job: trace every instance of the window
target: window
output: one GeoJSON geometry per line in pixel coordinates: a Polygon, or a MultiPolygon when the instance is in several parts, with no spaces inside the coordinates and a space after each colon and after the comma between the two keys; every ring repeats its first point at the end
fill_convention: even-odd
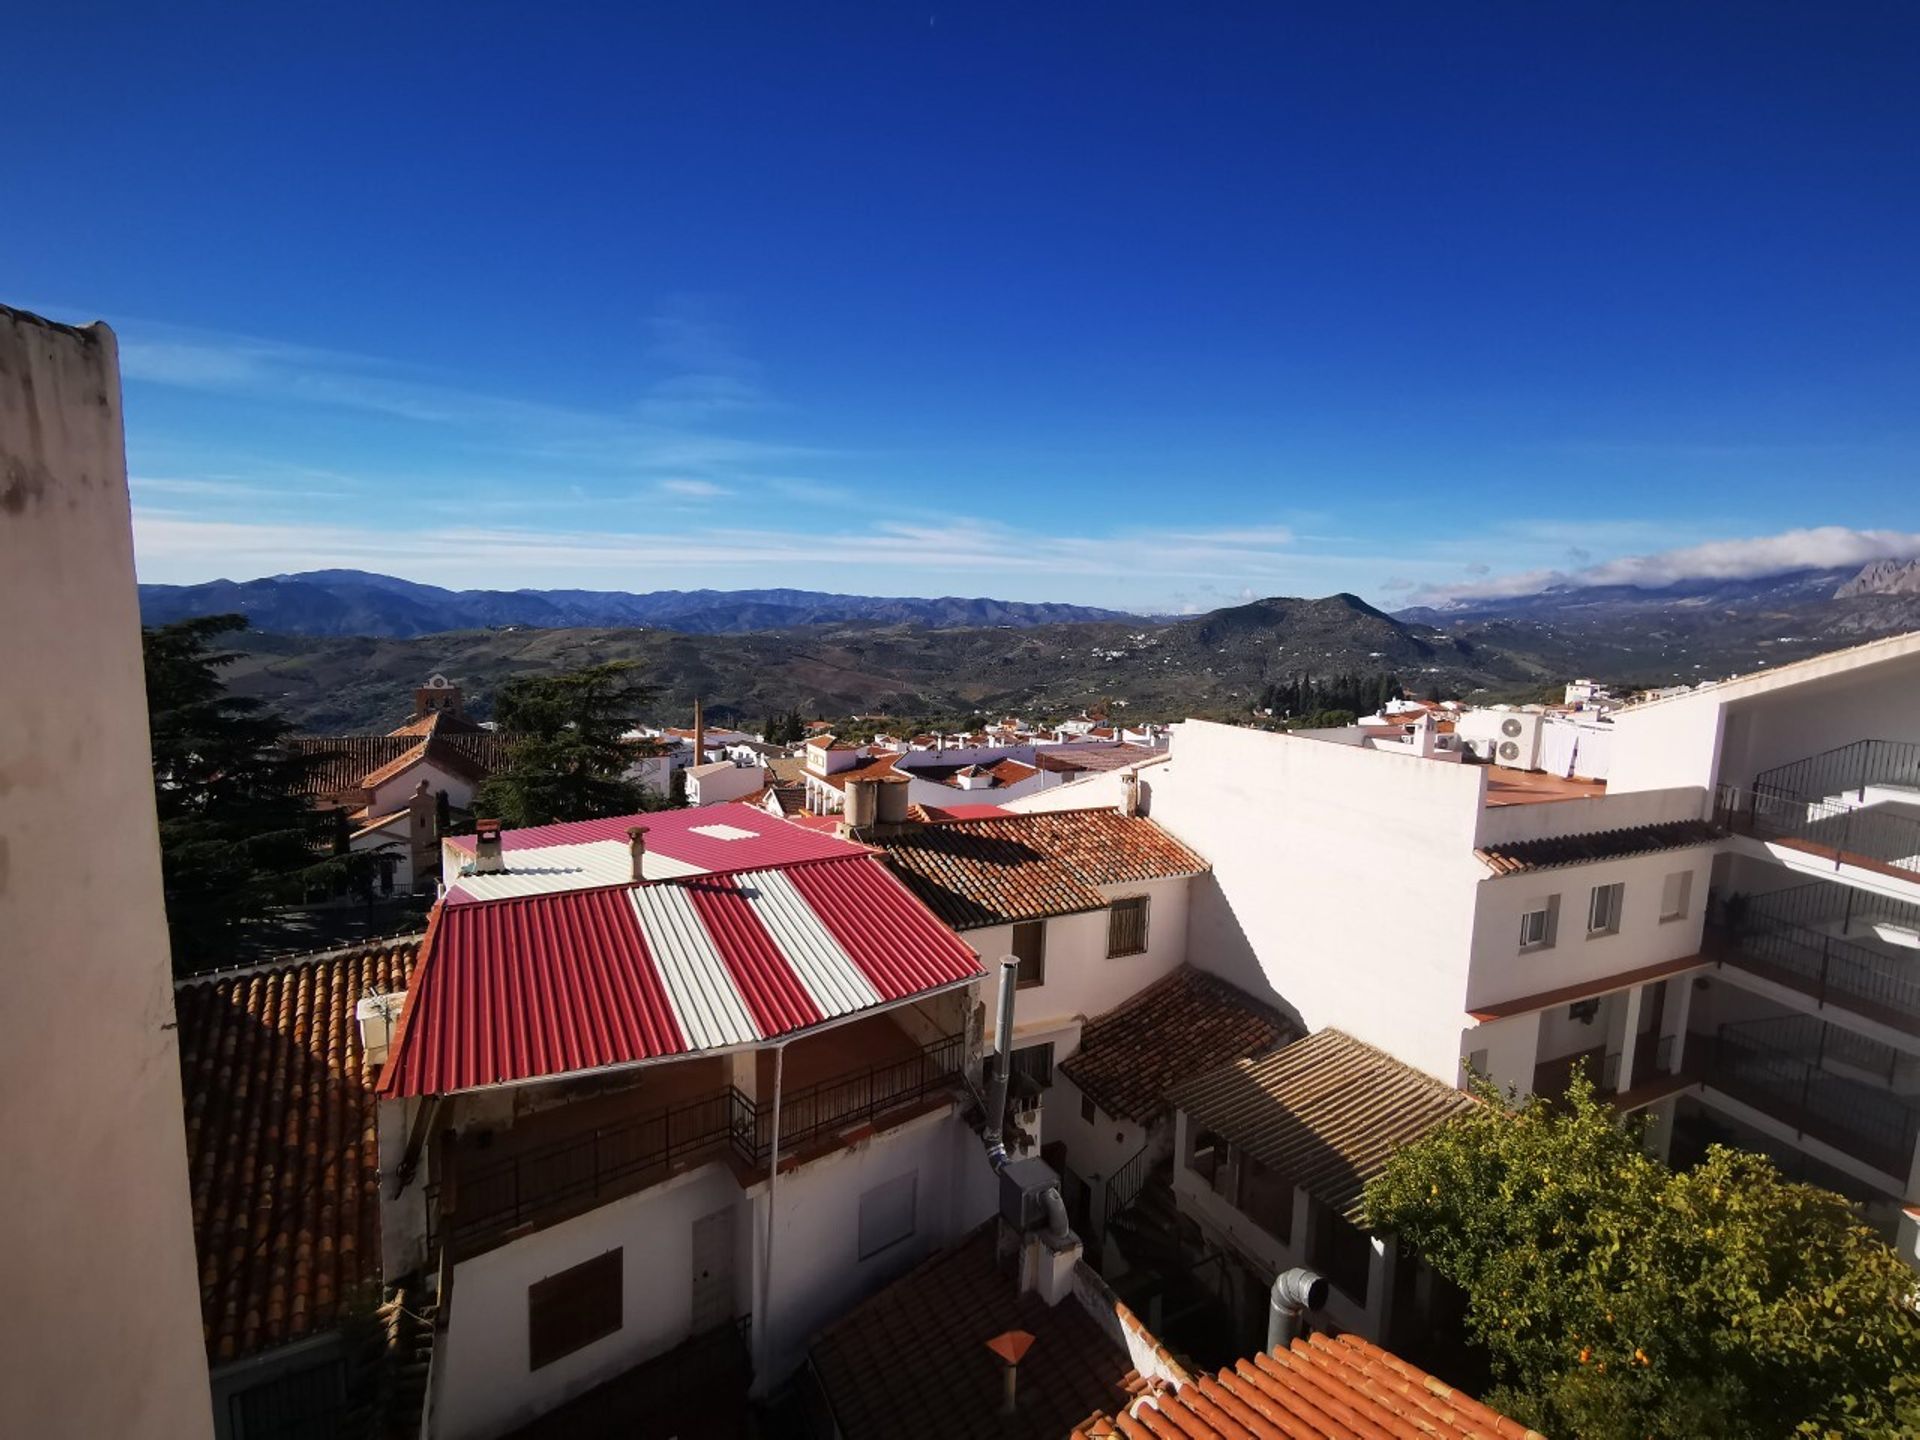
{"type": "Polygon", "coordinates": [[[1010,1076],[1027,1080],[1036,1093],[1049,1087],[1052,1081],[1054,1050],[1052,1041],[1013,1050],[1010,1057],[1010,1076]]]}
{"type": "Polygon", "coordinates": [[[1113,958],[1142,953],[1147,949],[1148,921],[1148,897],[1137,896],[1113,901],[1109,908],[1109,926],[1108,957],[1113,958]]]}
{"type": "Polygon", "coordinates": [[[1589,934],[1594,936],[1615,934],[1619,929],[1624,891],[1624,883],[1593,887],[1590,899],[1588,927],[1589,934]]]}
{"type": "Polygon", "coordinates": [[[1661,907],[1659,919],[1663,922],[1684,919],[1689,912],[1693,874],[1691,870],[1667,874],[1663,886],[1661,907]]]}
{"type": "Polygon", "coordinates": [[[1097,1108],[1094,1101],[1090,1097],[1082,1096],[1081,1113],[1084,1124],[1092,1125],[1097,1122],[1097,1108]]]}
{"type": "Polygon", "coordinates": [[[1011,953],[1018,959],[1017,988],[1027,988],[1044,984],[1045,921],[1016,923],[1012,928],[1011,953]]]}
{"type": "Polygon", "coordinates": [[[865,1260],[911,1237],[915,1232],[917,1172],[910,1172],[866,1191],[860,1198],[858,1221],[858,1252],[860,1260],[865,1260]]]}
{"type": "Polygon", "coordinates": [[[1530,903],[1522,914],[1520,924],[1519,948],[1523,952],[1552,948],[1556,937],[1559,899],[1555,896],[1530,903]]]}
{"type": "Polygon", "coordinates": [[[529,1369],[538,1369],[621,1329],[623,1322],[622,1301],[623,1251],[617,1248],[537,1282],[529,1288],[529,1369]]]}

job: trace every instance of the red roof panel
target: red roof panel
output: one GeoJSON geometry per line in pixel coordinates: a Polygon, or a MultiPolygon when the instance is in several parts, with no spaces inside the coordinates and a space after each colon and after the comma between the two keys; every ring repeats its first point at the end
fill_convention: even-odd
{"type": "MultiPolygon", "coordinates": [[[[730,802],[706,807],[652,812],[502,831],[503,853],[557,845],[615,841],[625,844],[631,827],[646,826],[648,849],[709,871],[751,869],[863,853],[862,848],[792,823],[751,806],[730,802]]],[[[448,837],[458,849],[472,850],[473,836],[448,837]]]]}
{"type": "Polygon", "coordinates": [[[684,887],[762,1034],[770,1036],[816,1024],[825,1018],[732,879],[718,877],[685,882],[684,887]]]}

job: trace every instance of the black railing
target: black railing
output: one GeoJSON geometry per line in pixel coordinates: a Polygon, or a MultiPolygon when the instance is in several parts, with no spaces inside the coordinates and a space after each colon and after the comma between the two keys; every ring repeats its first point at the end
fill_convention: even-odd
{"type": "Polygon", "coordinates": [[[1720,787],[1716,793],[1716,821],[1737,832],[1786,843],[1832,861],[1836,869],[1847,863],[1920,876],[1920,819],[1878,806],[1857,806],[1720,787]]]}
{"type": "Polygon", "coordinates": [[[1836,1061],[1867,1070],[1886,1063],[1890,1079],[1899,1064],[1898,1052],[1850,1032],[1802,1016],[1783,1020],[1723,1024],[1713,1038],[1704,1080],[1711,1086],[1886,1173],[1905,1179],[1920,1135],[1920,1110],[1889,1090],[1835,1073],[1828,1066],[1836,1061]]]}
{"type": "Polygon", "coordinates": [[[1863,739],[1758,773],[1751,788],[1758,794],[1813,800],[1838,800],[1850,794],[1858,804],[1869,786],[1882,785],[1920,787],[1920,743],[1871,739],[1863,739]]]}
{"type": "Polygon", "coordinates": [[[1827,933],[1785,924],[1771,927],[1763,922],[1745,925],[1724,953],[1728,963],[1806,994],[1823,1006],[1836,1006],[1920,1035],[1920,955],[1907,962],[1827,933]]]}
{"type": "MultiPolygon", "coordinates": [[[[541,1144],[492,1163],[459,1164],[454,1184],[429,1186],[426,1192],[429,1254],[445,1238],[460,1252],[493,1244],[525,1226],[548,1222],[639,1190],[669,1174],[675,1164],[701,1152],[728,1149],[749,1166],[766,1165],[772,1154],[773,1098],[758,1102],[731,1086],[674,1107],[541,1144]]],[[[950,1035],[923,1047],[919,1055],[785,1092],[780,1101],[780,1143],[783,1154],[832,1130],[865,1120],[948,1087],[961,1070],[964,1038],[950,1035]]]]}
{"type": "Polygon", "coordinates": [[[1107,1179],[1103,1204],[1102,1229],[1103,1235],[1116,1217],[1135,1202],[1144,1189],[1152,1169],[1149,1144],[1145,1145],[1107,1179]]]}

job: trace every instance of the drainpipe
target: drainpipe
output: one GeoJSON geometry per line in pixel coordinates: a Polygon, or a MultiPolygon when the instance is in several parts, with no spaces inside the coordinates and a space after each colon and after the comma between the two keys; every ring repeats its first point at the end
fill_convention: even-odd
{"type": "Polygon", "coordinates": [[[1300,1333],[1305,1311],[1322,1309],[1328,1296],[1328,1282],[1314,1271],[1303,1267],[1296,1267],[1280,1274],[1271,1288],[1267,1346],[1268,1351],[1290,1348],[1292,1342],[1300,1333]]]}
{"type": "Polygon", "coordinates": [[[1001,958],[995,1048],[995,1073],[986,1096],[987,1113],[984,1139],[991,1164],[997,1174],[1008,1162],[1003,1135],[1005,1110],[1010,1076],[1010,1057],[1019,961],[1015,956],[1001,958]]]}
{"type": "Polygon", "coordinates": [[[769,1356],[771,1348],[771,1331],[770,1318],[775,1230],[774,1220],[780,1156],[779,1151],[785,1041],[776,1050],[766,1230],[764,1246],[761,1311],[754,1326],[757,1352],[756,1369],[762,1377],[769,1373],[769,1356]]]}

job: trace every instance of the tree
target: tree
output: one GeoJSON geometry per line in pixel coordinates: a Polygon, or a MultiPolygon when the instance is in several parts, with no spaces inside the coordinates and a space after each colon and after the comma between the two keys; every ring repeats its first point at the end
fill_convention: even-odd
{"type": "Polygon", "coordinates": [[[1914,1275],[1835,1193],[1786,1181],[1761,1155],[1715,1146],[1693,1170],[1676,1173],[1643,1153],[1644,1122],[1623,1125],[1582,1074],[1557,1105],[1533,1096],[1515,1108],[1485,1082],[1475,1087],[1483,1104],[1398,1153],[1367,1191],[1368,1225],[1396,1232],[1411,1251],[1466,1291],[1470,1332],[1490,1355],[1501,1389],[1488,1402],[1552,1435],[1598,1440],[1633,1437],[1767,1437],[1836,1430],[1853,1435],[1898,1426],[1890,1382],[1920,1368],[1920,1329],[1909,1307],[1914,1275]]]}
{"type": "Polygon", "coordinates": [[[518,677],[505,683],[494,704],[494,716],[501,730],[510,733],[505,767],[482,784],[474,800],[477,812],[515,827],[629,814],[658,806],[660,798],[625,775],[633,758],[624,736],[653,697],[654,690],[629,678],[634,663],[616,660],[554,675],[518,677]]]}
{"type": "Polygon", "coordinates": [[[238,656],[212,648],[216,638],[248,627],[246,616],[226,615],[192,619],[142,631],[164,893],[175,969],[182,973],[231,960],[232,944],[244,928],[316,883],[331,885],[353,868],[350,856],[330,856],[338,817],[315,809],[305,787],[314,761],[288,754],[281,745],[293,726],[255,700],[229,694],[219,673],[238,656]]]}
{"type": "Polygon", "coordinates": [[[795,707],[785,712],[773,714],[765,722],[762,735],[767,744],[783,745],[795,744],[805,738],[805,722],[799,709],[795,707]]]}

